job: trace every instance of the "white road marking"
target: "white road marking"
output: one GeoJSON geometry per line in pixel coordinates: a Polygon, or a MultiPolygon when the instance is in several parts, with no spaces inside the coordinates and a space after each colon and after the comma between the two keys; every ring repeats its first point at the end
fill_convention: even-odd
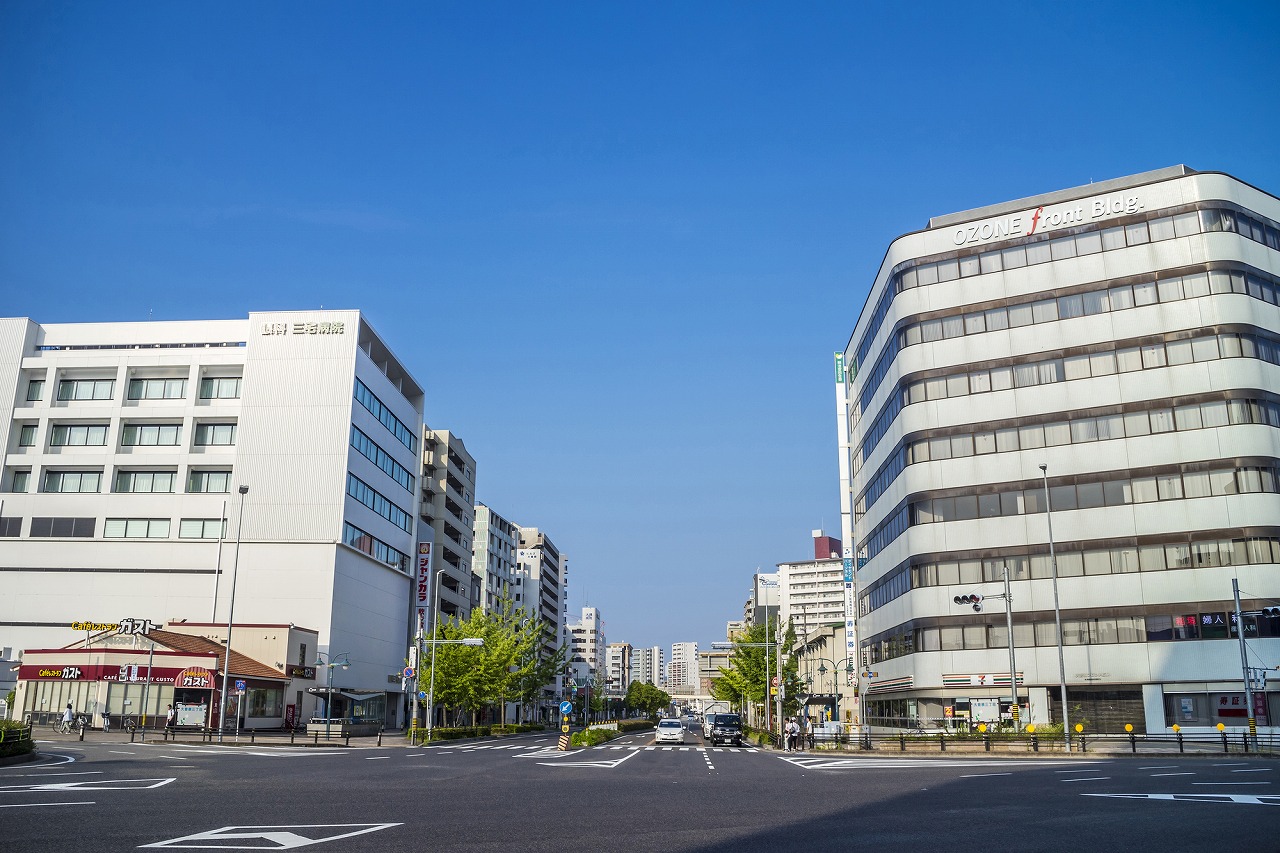
{"type": "Polygon", "coordinates": [[[1256,785],[1269,785],[1272,783],[1265,781],[1258,782],[1199,782],[1193,783],[1194,785],[1207,786],[1233,786],[1256,785]]]}
{"type": "Polygon", "coordinates": [[[623,757],[613,760],[570,762],[538,762],[544,766],[561,767],[595,767],[612,769],[624,762],[639,754],[635,752],[629,752],[623,757]]]}
{"type": "Polygon", "coordinates": [[[61,776],[88,775],[101,775],[104,771],[81,771],[77,772],[42,773],[14,774],[18,776],[44,778],[42,777],[61,776]]]}
{"type": "Polygon", "coordinates": [[[292,849],[369,833],[403,825],[399,823],[374,824],[277,825],[273,826],[228,826],[217,829],[144,845],[140,848],[199,849],[271,849],[275,850],[292,849]],[[220,841],[253,839],[259,843],[234,846],[216,843],[220,841]],[[211,844],[183,843],[184,842],[215,841],[211,844]],[[359,828],[344,832],[332,832],[353,827],[359,828]],[[306,835],[293,830],[310,830],[306,835]]]}
{"type": "Polygon", "coordinates": [[[365,760],[384,760],[389,758],[391,756],[377,756],[373,757],[366,757],[365,760]]]}
{"type": "Polygon", "coordinates": [[[31,783],[15,785],[0,786],[0,793],[14,793],[34,791],[93,790],[141,790],[158,788],[175,781],[176,777],[169,778],[116,780],[89,780],[43,783],[31,783]]]}
{"type": "Polygon", "coordinates": [[[1267,772],[1271,772],[1273,768],[1252,768],[1254,769],[1237,770],[1233,770],[1230,772],[1237,773],[1267,772]]]}
{"type": "Polygon", "coordinates": [[[38,803],[14,804],[6,804],[0,805],[0,808],[21,808],[36,807],[59,806],[84,805],[95,805],[96,801],[78,801],[76,802],[60,802],[38,803]]]}
{"type": "Polygon", "coordinates": [[[908,770],[952,768],[1027,767],[1053,766],[1064,762],[1051,760],[1041,761],[987,759],[981,760],[909,759],[911,758],[895,759],[882,758],[878,759],[848,757],[844,758],[826,758],[814,756],[793,757],[789,756],[776,756],[781,760],[803,769],[854,769],[859,770],[882,769],[901,769],[908,770]]]}
{"type": "Polygon", "coordinates": [[[1083,777],[1079,778],[1062,779],[1059,781],[1066,782],[1091,781],[1109,780],[1112,777],[1083,777]]]}
{"type": "Polygon", "coordinates": [[[1108,794],[1090,793],[1081,796],[1178,801],[1209,803],[1230,803],[1280,806],[1280,796],[1270,795],[1263,796],[1242,794],[1211,794],[1207,793],[1187,794],[1156,793],[1120,794],[1108,794]]]}
{"type": "Polygon", "coordinates": [[[1151,774],[1152,777],[1165,777],[1172,776],[1195,775],[1195,772],[1176,772],[1172,773],[1159,773],[1151,774]]]}
{"type": "Polygon", "coordinates": [[[1216,763],[1211,766],[1221,767],[1240,766],[1245,766],[1246,762],[1236,762],[1232,763],[1216,763]]]}
{"type": "Polygon", "coordinates": [[[126,751],[112,750],[108,750],[109,753],[116,754],[134,755],[137,753],[126,751]]]}
{"type": "Polygon", "coordinates": [[[1006,776],[1011,775],[1011,772],[995,772],[997,773],[975,774],[966,774],[961,776],[960,778],[979,778],[997,776],[1006,776]]]}
{"type": "Polygon", "coordinates": [[[1174,769],[1178,767],[1178,765],[1169,765],[1165,766],[1154,766],[1140,767],[1137,769],[1144,770],[1153,770],[1170,769],[1174,769]]]}

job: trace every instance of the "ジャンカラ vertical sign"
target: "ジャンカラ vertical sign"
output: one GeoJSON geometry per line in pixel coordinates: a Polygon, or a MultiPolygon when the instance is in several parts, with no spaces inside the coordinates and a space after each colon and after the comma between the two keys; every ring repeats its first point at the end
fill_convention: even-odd
{"type": "Polygon", "coordinates": [[[419,542],[418,547],[415,584],[415,606],[418,619],[417,625],[423,627],[429,623],[428,612],[430,597],[430,586],[431,556],[432,542],[419,542]]]}

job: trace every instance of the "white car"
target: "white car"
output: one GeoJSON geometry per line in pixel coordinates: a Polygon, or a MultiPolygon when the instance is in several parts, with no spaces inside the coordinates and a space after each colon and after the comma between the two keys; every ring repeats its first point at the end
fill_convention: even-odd
{"type": "Polygon", "coordinates": [[[682,723],[677,719],[661,719],[658,724],[655,736],[655,744],[671,743],[685,744],[685,729],[682,723]]]}

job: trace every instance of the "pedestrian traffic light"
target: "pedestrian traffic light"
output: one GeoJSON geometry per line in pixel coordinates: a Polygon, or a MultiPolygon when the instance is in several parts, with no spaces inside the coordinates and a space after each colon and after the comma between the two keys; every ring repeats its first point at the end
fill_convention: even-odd
{"type": "Polygon", "coordinates": [[[983,596],[979,594],[956,595],[953,600],[956,604],[961,605],[967,604],[971,606],[976,613],[982,611],[982,602],[983,596]]]}

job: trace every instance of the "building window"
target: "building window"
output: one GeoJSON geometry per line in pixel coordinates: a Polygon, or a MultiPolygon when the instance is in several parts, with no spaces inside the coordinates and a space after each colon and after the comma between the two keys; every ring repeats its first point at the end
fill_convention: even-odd
{"type": "Polygon", "coordinates": [[[14,470],[10,476],[9,491],[15,493],[27,493],[29,486],[30,474],[30,470],[14,470]]]}
{"type": "Polygon", "coordinates": [[[413,492],[413,475],[363,432],[356,427],[352,425],[351,440],[351,446],[376,465],[406,490],[413,492]]]}
{"type": "Polygon", "coordinates": [[[150,378],[152,379],[130,379],[128,386],[128,400],[156,399],[180,399],[185,397],[185,379],[150,378]]]}
{"type": "Polygon", "coordinates": [[[408,556],[402,553],[373,536],[349,523],[344,523],[344,543],[402,571],[408,571],[408,556]]]}
{"type": "Polygon", "coordinates": [[[58,401],[87,400],[109,400],[113,398],[114,380],[108,379],[80,379],[76,380],[63,380],[59,382],[58,393],[58,401]]]}
{"type": "Polygon", "coordinates": [[[200,383],[199,394],[200,399],[238,399],[241,395],[241,377],[209,377],[201,379],[200,383]]]}
{"type": "Polygon", "coordinates": [[[36,424],[21,424],[19,430],[18,447],[28,447],[35,446],[36,442],[37,428],[36,424]]]}
{"type": "Polygon", "coordinates": [[[213,471],[192,470],[189,474],[187,493],[229,493],[231,472],[223,470],[213,471]]]}
{"type": "Polygon", "coordinates": [[[262,718],[277,718],[283,716],[283,688],[250,688],[247,692],[247,716],[262,718]]]}
{"type": "Polygon", "coordinates": [[[48,493],[95,493],[100,492],[101,471],[45,471],[42,491],[48,493]]]}
{"type": "Polygon", "coordinates": [[[225,519],[180,519],[179,538],[208,539],[220,539],[225,537],[226,523],[225,519]]]}
{"type": "Polygon", "coordinates": [[[108,425],[69,425],[64,424],[52,426],[50,441],[52,446],[106,446],[108,425]]]}
{"type": "Polygon", "coordinates": [[[13,537],[19,537],[21,533],[21,523],[22,519],[19,517],[0,517],[0,537],[12,538],[13,537]]]}
{"type": "Polygon", "coordinates": [[[412,532],[412,520],[409,514],[354,475],[349,473],[348,478],[347,491],[348,495],[388,520],[406,532],[412,532]]]}
{"type": "Polygon", "coordinates": [[[34,379],[29,381],[27,386],[26,401],[31,402],[42,400],[44,390],[45,380],[41,379],[34,379]]]}
{"type": "Polygon", "coordinates": [[[236,424],[197,424],[195,438],[195,446],[231,446],[235,445],[236,429],[236,424]]]}
{"type": "Polygon", "coordinates": [[[154,538],[165,539],[169,537],[171,523],[170,519],[115,519],[107,518],[104,524],[103,538],[154,538]]]}
{"type": "Polygon", "coordinates": [[[355,382],[355,399],[380,421],[394,436],[412,452],[417,453],[417,439],[410,428],[399,420],[363,382],[358,379],[355,382]]]}
{"type": "Polygon", "coordinates": [[[34,538],[93,538],[96,525],[96,518],[50,517],[33,517],[31,521],[30,536],[34,538]]]}
{"type": "Polygon", "coordinates": [[[116,475],[114,492],[119,493],[172,493],[174,489],[175,471],[118,471],[116,475]]]}
{"type": "Polygon", "coordinates": [[[123,446],[177,446],[180,442],[181,424],[166,424],[144,425],[130,424],[123,427],[121,442],[123,446]]]}

